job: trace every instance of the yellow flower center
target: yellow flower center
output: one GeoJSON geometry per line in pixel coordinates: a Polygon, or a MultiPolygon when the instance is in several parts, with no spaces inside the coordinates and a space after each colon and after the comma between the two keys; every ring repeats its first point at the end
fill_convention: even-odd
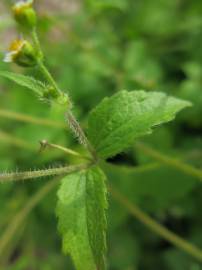
{"type": "Polygon", "coordinates": [[[32,6],[33,2],[34,1],[20,1],[16,3],[13,7],[13,11],[15,15],[17,15],[21,13],[22,11],[23,13],[23,10],[28,8],[32,6]]]}
{"type": "Polygon", "coordinates": [[[22,47],[24,44],[24,40],[21,39],[17,39],[13,41],[10,46],[9,49],[10,52],[15,51],[20,51],[22,47]]]}

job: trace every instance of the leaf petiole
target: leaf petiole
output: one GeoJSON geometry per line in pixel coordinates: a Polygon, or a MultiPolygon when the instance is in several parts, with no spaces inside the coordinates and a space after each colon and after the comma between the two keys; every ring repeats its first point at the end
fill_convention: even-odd
{"type": "Polygon", "coordinates": [[[42,151],[46,149],[48,147],[60,150],[66,153],[67,154],[79,157],[83,159],[90,160],[90,158],[86,156],[82,155],[79,153],[69,148],[64,147],[60,145],[50,143],[46,140],[42,140],[41,142],[40,140],[40,144],[41,146],[40,151],[42,151]]]}

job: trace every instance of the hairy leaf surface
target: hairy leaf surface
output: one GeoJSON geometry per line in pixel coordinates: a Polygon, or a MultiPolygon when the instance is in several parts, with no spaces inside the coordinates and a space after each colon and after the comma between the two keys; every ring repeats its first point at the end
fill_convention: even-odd
{"type": "Polygon", "coordinates": [[[104,255],[106,247],[105,238],[106,223],[105,210],[107,207],[105,180],[105,174],[98,168],[96,167],[85,171],[78,172],[67,176],[62,180],[62,183],[58,193],[57,215],[59,219],[59,230],[62,236],[63,242],[63,250],[65,254],[70,254],[74,262],[77,270],[101,270],[105,269],[104,255]]]}
{"type": "Polygon", "coordinates": [[[27,76],[15,73],[5,71],[1,71],[0,74],[0,76],[2,76],[10,80],[15,82],[15,83],[19,85],[27,88],[35,92],[36,94],[41,95],[46,89],[46,85],[42,83],[42,82],[35,79],[29,76],[27,76]]]}
{"type": "Polygon", "coordinates": [[[88,122],[88,133],[90,141],[91,141],[100,157],[107,158],[112,156],[122,151],[133,143],[136,138],[151,133],[154,126],[167,122],[173,119],[178,111],[192,104],[189,102],[172,97],[160,92],[146,92],[141,90],[129,92],[123,90],[109,98],[104,98],[103,100],[90,114],[88,122]]]}

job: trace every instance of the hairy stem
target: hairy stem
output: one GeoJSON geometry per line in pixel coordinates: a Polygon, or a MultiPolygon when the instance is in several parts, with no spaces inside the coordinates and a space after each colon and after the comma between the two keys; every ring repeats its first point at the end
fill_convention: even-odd
{"type": "MultiPolygon", "coordinates": [[[[67,114],[67,119],[70,127],[73,132],[80,143],[86,147],[92,156],[95,161],[97,161],[96,153],[88,140],[84,132],[79,123],[76,119],[74,115],[71,110],[72,109],[68,109],[67,114]]],[[[59,88],[57,84],[48,70],[44,64],[40,61],[39,63],[39,67],[41,71],[46,78],[49,82],[55,89],[59,95],[61,95],[63,94],[61,90],[59,88]]],[[[68,100],[69,102],[70,108],[72,107],[70,99],[68,100]]]]}
{"type": "MultiPolygon", "coordinates": [[[[70,126],[75,135],[78,139],[80,143],[84,145],[88,150],[92,156],[96,163],[97,159],[96,154],[93,148],[87,138],[85,134],[80,125],[71,111],[71,108],[72,106],[70,98],[67,96],[68,98],[69,108],[67,112],[67,118],[70,126]]],[[[62,97],[63,93],[58,86],[58,85],[49,71],[43,62],[43,56],[42,58],[42,61],[41,59],[38,63],[38,66],[41,72],[49,83],[53,86],[56,92],[60,97],[61,95],[62,97]]],[[[35,28],[32,33],[32,37],[35,44],[35,46],[41,56],[42,56],[44,55],[41,49],[40,42],[39,42],[36,30],[35,28]]]]}
{"type": "Polygon", "coordinates": [[[53,168],[42,170],[30,171],[11,173],[6,173],[0,174],[0,183],[6,183],[14,181],[27,180],[31,179],[44,177],[49,176],[54,176],[59,175],[68,174],[85,169],[86,169],[92,165],[89,162],[88,164],[84,164],[68,166],[63,167],[53,168]]]}
{"type": "Polygon", "coordinates": [[[197,178],[200,180],[202,180],[202,170],[195,168],[192,166],[174,158],[172,158],[159,152],[148,146],[142,143],[136,143],[136,148],[138,149],[147,155],[162,163],[175,168],[183,172],[184,173],[197,178]]]}
{"type": "Polygon", "coordinates": [[[88,140],[83,130],[78,122],[71,111],[68,111],[67,114],[67,119],[70,127],[73,132],[80,143],[81,144],[85,146],[91,154],[95,162],[97,159],[97,157],[95,151],[88,140]]]}
{"type": "Polygon", "coordinates": [[[202,262],[202,250],[201,250],[195,246],[169,230],[154,220],[148,215],[141,210],[137,205],[131,203],[127,198],[112,187],[110,187],[110,191],[113,197],[122,205],[128,210],[128,212],[136,218],[151,230],[169,242],[182,250],[196,259],[202,262]]]}

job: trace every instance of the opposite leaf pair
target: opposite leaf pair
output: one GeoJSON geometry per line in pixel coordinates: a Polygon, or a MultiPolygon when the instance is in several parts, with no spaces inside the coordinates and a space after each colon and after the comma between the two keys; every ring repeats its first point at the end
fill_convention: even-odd
{"type": "MultiPolygon", "coordinates": [[[[57,215],[59,219],[59,229],[63,238],[63,249],[65,253],[70,253],[73,259],[75,265],[78,270],[101,270],[105,269],[104,257],[105,249],[105,239],[106,223],[105,212],[107,205],[105,181],[105,177],[100,168],[96,167],[86,171],[82,171],[66,177],[62,180],[62,184],[58,193],[58,198],[57,215]]],[[[152,127],[162,123],[167,122],[173,119],[176,113],[185,107],[190,106],[189,102],[166,96],[165,94],[157,92],[148,93],[144,91],[132,91],[134,92],[121,91],[110,98],[105,98],[89,115],[88,136],[96,151],[99,157],[105,159],[118,153],[133,144],[134,140],[139,137],[152,132],[152,127]]]]}
{"type": "MultiPolygon", "coordinates": [[[[63,239],[63,251],[71,255],[77,270],[105,270],[106,230],[106,222],[105,211],[107,206],[105,176],[101,169],[95,164],[98,160],[95,160],[88,169],[84,169],[64,177],[58,193],[57,215],[59,220],[59,230],[63,239]]],[[[189,102],[178,99],[159,92],[147,92],[141,90],[128,92],[122,90],[110,98],[106,98],[89,114],[87,135],[97,155],[101,159],[106,159],[124,150],[133,144],[135,139],[152,132],[152,127],[172,120],[177,112],[186,107],[191,105],[189,102]]],[[[7,72],[1,72],[0,75],[10,79],[20,85],[28,88],[38,94],[39,96],[46,91],[46,85],[32,78],[7,72]]]]}

